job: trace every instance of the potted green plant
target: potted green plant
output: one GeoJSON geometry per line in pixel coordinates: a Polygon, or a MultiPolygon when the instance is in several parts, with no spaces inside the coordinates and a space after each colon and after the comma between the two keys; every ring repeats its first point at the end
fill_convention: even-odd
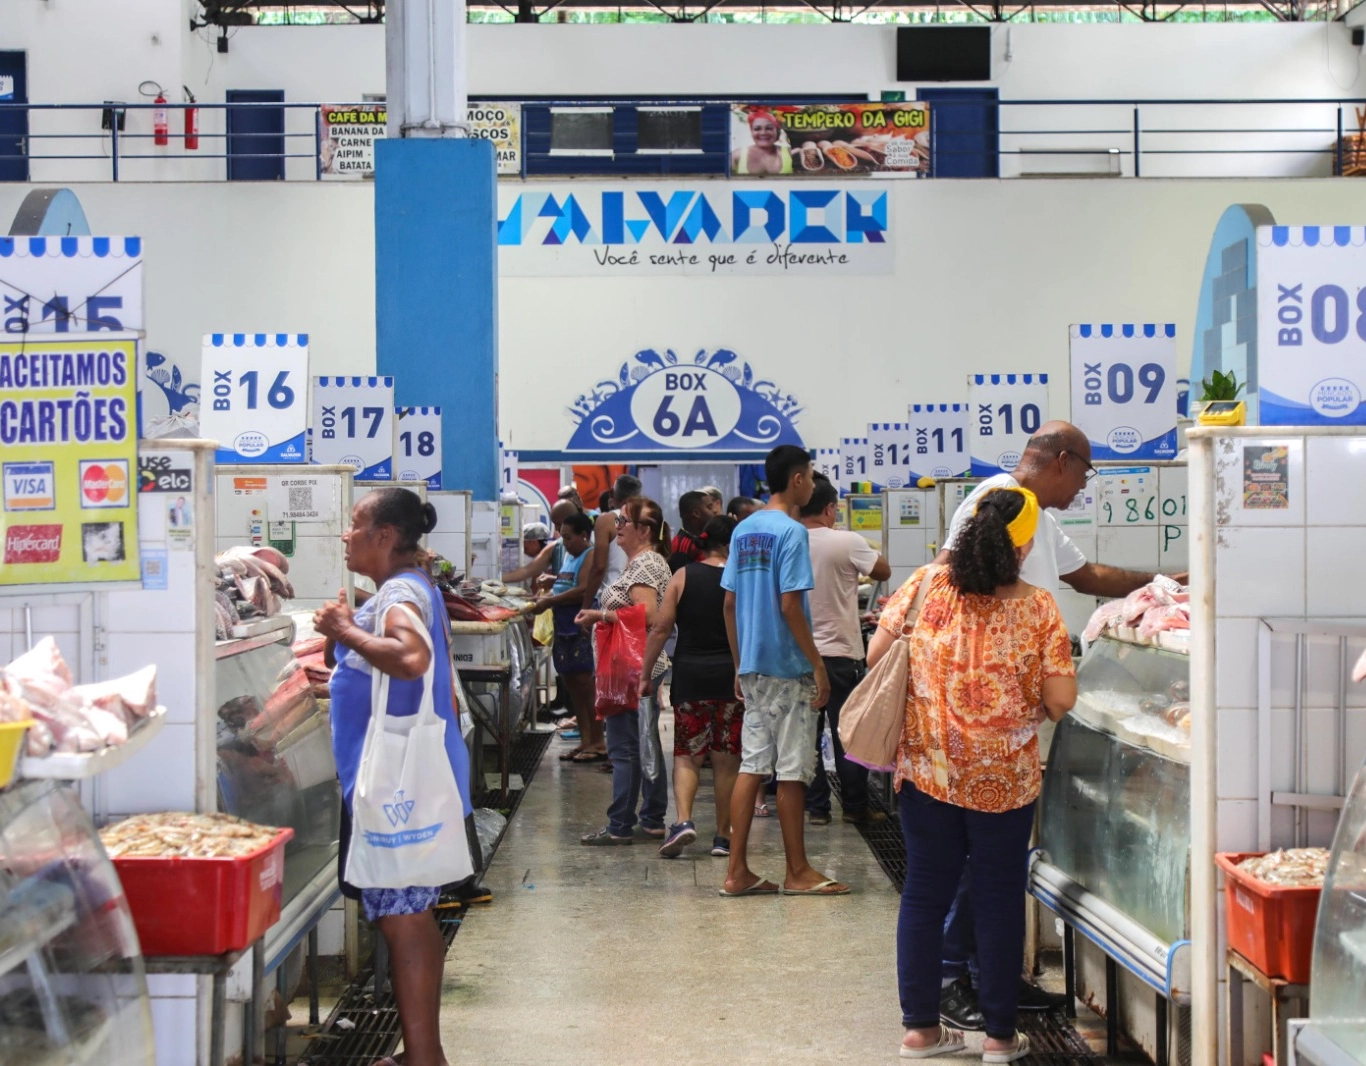
{"type": "Polygon", "coordinates": [[[1191,413],[1191,417],[1198,421],[1200,413],[1206,404],[1218,401],[1234,401],[1245,388],[1245,383],[1238,382],[1233,371],[1225,373],[1215,369],[1209,378],[1201,381],[1202,393],[1195,408],[1191,413]]]}

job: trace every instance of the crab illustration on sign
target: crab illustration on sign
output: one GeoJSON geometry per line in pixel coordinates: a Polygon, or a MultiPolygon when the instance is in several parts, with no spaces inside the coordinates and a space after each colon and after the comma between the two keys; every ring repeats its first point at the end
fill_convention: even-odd
{"type": "Polygon", "coordinates": [[[778,444],[805,446],[794,424],[803,410],[795,397],[770,380],[757,379],[752,366],[732,350],[698,350],[690,360],[682,361],[673,349],[639,351],[621,365],[614,377],[601,380],[574,400],[567,410],[577,426],[566,451],[585,454],[691,452],[725,453],[737,457],[761,457],[778,444]]]}

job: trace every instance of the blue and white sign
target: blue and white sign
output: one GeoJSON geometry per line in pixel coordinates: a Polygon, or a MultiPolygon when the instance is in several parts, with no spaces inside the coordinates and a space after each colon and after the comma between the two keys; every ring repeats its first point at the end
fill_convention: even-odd
{"type": "Polygon", "coordinates": [[[519,451],[504,448],[500,442],[500,491],[502,499],[513,498],[520,498],[519,451]]]}
{"type": "Polygon", "coordinates": [[[393,480],[394,433],[394,378],[375,377],[317,377],[313,379],[310,426],[312,433],[311,463],[349,466],[356,471],[356,480],[379,481],[393,480]]]}
{"type": "Polygon", "coordinates": [[[1366,228],[1359,226],[1257,226],[1257,382],[1260,399],[1260,423],[1266,425],[1366,424],[1366,245],[1366,228]]]}
{"type": "Polygon", "coordinates": [[[1171,324],[1074,324],[1069,328],[1071,367],[1071,421],[1085,432],[1091,444],[1093,459],[1173,459],[1177,451],[1177,386],[1175,374],[1175,326],[1171,324]]]}
{"type": "Polygon", "coordinates": [[[894,271],[889,191],[873,183],[820,187],[804,182],[757,185],[733,183],[635,183],[591,185],[576,182],[572,185],[499,187],[499,270],[503,276],[814,275],[890,274],[894,271]]]}
{"type": "Polygon", "coordinates": [[[840,448],[816,448],[813,466],[816,471],[825,475],[842,494],[844,487],[840,448]]]}
{"type": "Polygon", "coordinates": [[[971,476],[984,477],[1015,470],[1030,436],[1048,420],[1048,374],[981,374],[968,376],[971,476]]]}
{"type": "Polygon", "coordinates": [[[774,447],[785,443],[805,447],[794,423],[802,411],[798,400],[773,381],[758,378],[754,368],[729,349],[700,350],[687,362],[671,351],[641,350],[620,366],[614,378],[597,382],[591,392],[579,395],[569,410],[577,424],[566,451],[586,457],[641,455],[700,455],[747,460],[761,459],[774,447]]]}
{"type": "Polygon", "coordinates": [[[442,486],[442,420],[440,407],[401,407],[396,409],[394,453],[396,481],[425,481],[430,490],[440,490],[442,486]]]}
{"type": "Polygon", "coordinates": [[[6,333],[52,334],[109,331],[136,331],[145,329],[143,302],[143,243],[140,237],[0,237],[0,327],[6,333]]]}
{"type": "Polygon", "coordinates": [[[214,458],[218,464],[259,464],[304,463],[307,425],[308,334],[205,334],[202,345],[200,427],[202,437],[220,442],[214,458]]]}
{"type": "Polygon", "coordinates": [[[969,443],[969,418],[968,405],[963,403],[942,403],[938,404],[911,404],[908,409],[911,431],[912,448],[910,465],[914,482],[925,476],[936,478],[956,477],[966,474],[970,468],[969,443]]]}
{"type": "Polygon", "coordinates": [[[914,479],[910,472],[910,456],[912,449],[911,427],[908,422],[870,423],[868,427],[868,447],[872,471],[870,479],[876,487],[898,489],[914,483],[914,479]]]}
{"type": "Polygon", "coordinates": [[[868,438],[840,438],[840,454],[843,470],[842,490],[846,492],[854,491],[852,486],[857,482],[871,481],[871,459],[868,438]]]}

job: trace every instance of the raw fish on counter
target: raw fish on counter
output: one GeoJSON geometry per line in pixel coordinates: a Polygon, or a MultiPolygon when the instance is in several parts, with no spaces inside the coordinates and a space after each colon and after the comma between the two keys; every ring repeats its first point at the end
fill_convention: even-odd
{"type": "Polygon", "coordinates": [[[1093,614],[1083,634],[1083,639],[1088,643],[1094,642],[1107,628],[1142,626],[1150,613],[1159,612],[1154,618],[1150,632],[1142,635],[1149,637],[1160,631],[1180,628],[1189,629],[1189,590],[1165,575],[1157,575],[1152,582],[1130,593],[1125,599],[1111,601],[1100,606],[1093,614]],[[1185,626],[1180,624],[1184,618],[1185,626]]]}
{"type": "Polygon", "coordinates": [[[217,640],[230,639],[232,628],[241,622],[278,615],[283,608],[283,601],[294,598],[295,591],[288,577],[288,561],[278,550],[264,546],[235,546],[214,557],[218,572],[215,595],[215,627],[217,640]]]}
{"type": "Polygon", "coordinates": [[[199,814],[170,812],[137,815],[102,829],[99,835],[110,858],[152,857],[213,858],[242,856],[258,850],[275,838],[278,829],[260,826],[235,817],[219,813],[199,814]]]}

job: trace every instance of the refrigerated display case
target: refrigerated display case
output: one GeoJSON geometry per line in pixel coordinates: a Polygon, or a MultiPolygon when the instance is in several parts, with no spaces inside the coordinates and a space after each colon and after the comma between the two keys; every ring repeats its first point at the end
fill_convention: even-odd
{"type": "Polygon", "coordinates": [[[137,938],[121,885],[74,790],[48,781],[32,781],[0,794],[0,1062],[40,1066],[98,1063],[102,1066],[152,1066],[155,1056],[145,974],[137,938]]]}

